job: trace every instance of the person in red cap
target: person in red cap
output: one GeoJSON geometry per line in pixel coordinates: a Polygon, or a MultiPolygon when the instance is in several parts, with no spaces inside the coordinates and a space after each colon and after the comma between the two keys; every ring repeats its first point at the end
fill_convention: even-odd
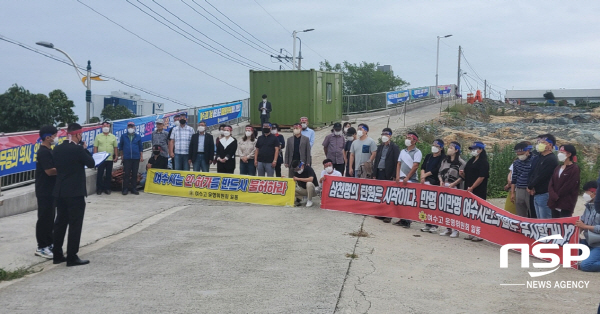
{"type": "Polygon", "coordinates": [[[558,161],[564,163],[556,167],[550,180],[548,188],[549,197],[548,204],[552,212],[552,218],[572,217],[573,213],[578,197],[580,181],[580,170],[577,164],[576,150],[573,145],[564,145],[560,147],[558,155],[558,161]]]}
{"type": "Polygon", "coordinates": [[[138,195],[139,193],[136,188],[137,184],[137,176],[140,162],[143,162],[143,148],[141,136],[136,133],[135,123],[130,120],[127,124],[127,132],[121,135],[118,146],[121,156],[121,163],[124,169],[123,177],[122,194],[126,196],[130,190],[132,194],[138,195]]]}

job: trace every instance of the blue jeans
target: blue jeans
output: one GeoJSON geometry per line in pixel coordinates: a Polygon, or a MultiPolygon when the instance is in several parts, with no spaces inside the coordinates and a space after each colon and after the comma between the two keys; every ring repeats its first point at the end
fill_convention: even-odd
{"type": "Polygon", "coordinates": [[[190,167],[188,162],[189,156],[189,154],[175,154],[174,161],[174,170],[178,170],[189,171],[190,167]]]}
{"type": "MultiPolygon", "coordinates": [[[[588,246],[590,250],[590,256],[585,260],[580,263],[579,268],[580,270],[588,272],[600,272],[600,247],[590,247],[588,246]]],[[[587,241],[585,239],[581,239],[579,243],[587,245],[587,241]]]]}
{"type": "Polygon", "coordinates": [[[240,175],[246,175],[255,176],[256,174],[256,168],[254,164],[254,159],[248,159],[248,161],[249,162],[245,163],[240,159],[240,175]]]}
{"type": "Polygon", "coordinates": [[[536,215],[538,219],[552,219],[552,211],[548,206],[547,204],[549,199],[549,193],[546,193],[542,194],[538,194],[534,196],[534,200],[536,215]]]}
{"type": "Polygon", "coordinates": [[[140,183],[141,186],[144,187],[145,187],[146,180],[147,176],[147,172],[143,172],[145,173],[142,173],[142,177],[140,183]]]}
{"type": "Polygon", "coordinates": [[[195,160],[193,162],[193,170],[199,172],[209,172],[209,165],[206,161],[204,157],[204,153],[198,153],[196,156],[195,160]]]}

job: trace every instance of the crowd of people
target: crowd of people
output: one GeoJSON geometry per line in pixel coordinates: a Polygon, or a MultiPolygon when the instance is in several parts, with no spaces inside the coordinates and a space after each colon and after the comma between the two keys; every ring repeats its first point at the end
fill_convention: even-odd
{"type": "MultiPolygon", "coordinates": [[[[331,130],[322,143],[325,158],[320,176],[316,174],[312,151],[316,132],[310,128],[308,117],[302,117],[292,127],[292,135],[285,139],[278,124],[269,122],[270,105],[264,96],[260,110],[262,124],[260,130],[246,124],[243,136],[239,140],[232,136],[232,125],[221,124],[215,139],[207,129],[206,121],[199,121],[196,130],[187,125],[186,115],[175,116],[175,126],[166,132],[163,119],[156,120],[156,129],[152,134],[152,156],[148,161],[146,168],[209,172],[212,164],[218,173],[233,173],[238,166],[240,175],[292,178],[295,182],[296,205],[312,206],[314,197],[319,194],[321,184],[326,176],[341,176],[393,181],[403,184],[410,182],[466,190],[485,200],[490,170],[485,144],[479,141],[474,142],[466,148],[470,158],[466,161],[462,158],[464,149],[457,141],[446,143],[441,139],[435,139],[431,144],[431,153],[424,156],[417,146],[420,137],[415,131],[402,134],[404,147],[400,147],[392,140],[393,130],[385,127],[377,141],[369,135],[369,125],[362,123],[353,128],[351,123],[334,123],[331,130]],[[282,172],[283,165],[288,172],[282,172]]],[[[67,265],[86,264],[76,256],[84,211],[85,181],[83,165],[93,168],[91,154],[77,140],[79,125],[69,125],[69,139],[52,151],[51,146],[57,138],[57,130],[53,127],[43,127],[39,134],[43,144],[38,152],[36,179],[36,194],[38,198],[38,221],[36,231],[38,242],[36,255],[54,259],[55,263],[63,260],[62,246],[66,225],[70,225],[67,265]],[[84,188],[64,188],[75,180],[82,181],[84,188]],[[54,221],[53,199],[57,201],[57,217],[54,221]]],[[[580,171],[577,165],[577,152],[574,146],[566,144],[557,147],[555,137],[550,134],[538,135],[535,143],[521,142],[514,147],[515,159],[510,168],[506,188],[511,191],[507,203],[507,210],[524,217],[544,219],[571,217],[578,199],[580,183],[580,171]]],[[[116,137],[110,133],[110,122],[103,122],[102,131],[95,139],[94,152],[106,152],[110,156],[97,167],[97,194],[110,194],[110,181],[113,164],[120,159],[124,169],[122,195],[137,194],[137,171],[140,162],[144,162],[142,140],[135,132],[135,123],[129,122],[117,145],[116,137]]],[[[592,181],[584,184],[585,211],[576,225],[592,236],[597,233],[600,238],[600,197],[595,193],[599,183],[592,181]]],[[[586,239],[581,242],[590,246],[590,257],[579,267],[586,271],[600,271],[600,249],[586,239]]],[[[419,230],[453,238],[459,238],[459,230],[427,224],[419,230]]],[[[406,228],[411,228],[411,221],[402,219],[393,224],[406,228]]],[[[469,235],[463,239],[479,242],[481,238],[469,235]]],[[[386,223],[391,223],[392,217],[376,217],[386,223]]],[[[144,172],[141,183],[142,187],[147,177],[144,172]]]]}

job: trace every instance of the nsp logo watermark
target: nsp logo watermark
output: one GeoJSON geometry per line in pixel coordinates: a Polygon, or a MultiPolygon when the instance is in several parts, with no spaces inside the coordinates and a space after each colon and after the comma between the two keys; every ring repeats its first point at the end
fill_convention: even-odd
{"type": "MultiPolygon", "coordinates": [[[[545,242],[551,240],[563,240],[562,236],[558,234],[554,234],[537,240],[532,245],[531,255],[541,259],[549,259],[549,263],[532,263],[533,267],[540,269],[555,268],[547,271],[528,272],[531,277],[540,277],[551,273],[560,268],[560,256],[554,253],[542,252],[540,250],[549,249],[559,250],[559,244],[553,243],[542,243],[535,245],[538,242],[545,242]]],[[[562,261],[563,267],[570,268],[572,262],[582,261],[588,258],[590,254],[590,250],[586,245],[566,243],[562,248],[562,261]],[[581,255],[572,255],[572,249],[581,250],[581,255]]],[[[521,253],[521,268],[529,268],[530,245],[526,244],[506,244],[501,247],[500,252],[500,268],[508,268],[508,250],[513,249],[519,249],[521,253]]]]}

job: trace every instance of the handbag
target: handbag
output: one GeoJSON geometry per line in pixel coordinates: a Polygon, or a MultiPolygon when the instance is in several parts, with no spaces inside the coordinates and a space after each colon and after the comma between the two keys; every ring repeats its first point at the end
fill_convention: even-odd
{"type": "Polygon", "coordinates": [[[588,230],[586,230],[585,238],[588,245],[588,246],[593,247],[600,247],[600,234],[592,232],[588,230]]]}

